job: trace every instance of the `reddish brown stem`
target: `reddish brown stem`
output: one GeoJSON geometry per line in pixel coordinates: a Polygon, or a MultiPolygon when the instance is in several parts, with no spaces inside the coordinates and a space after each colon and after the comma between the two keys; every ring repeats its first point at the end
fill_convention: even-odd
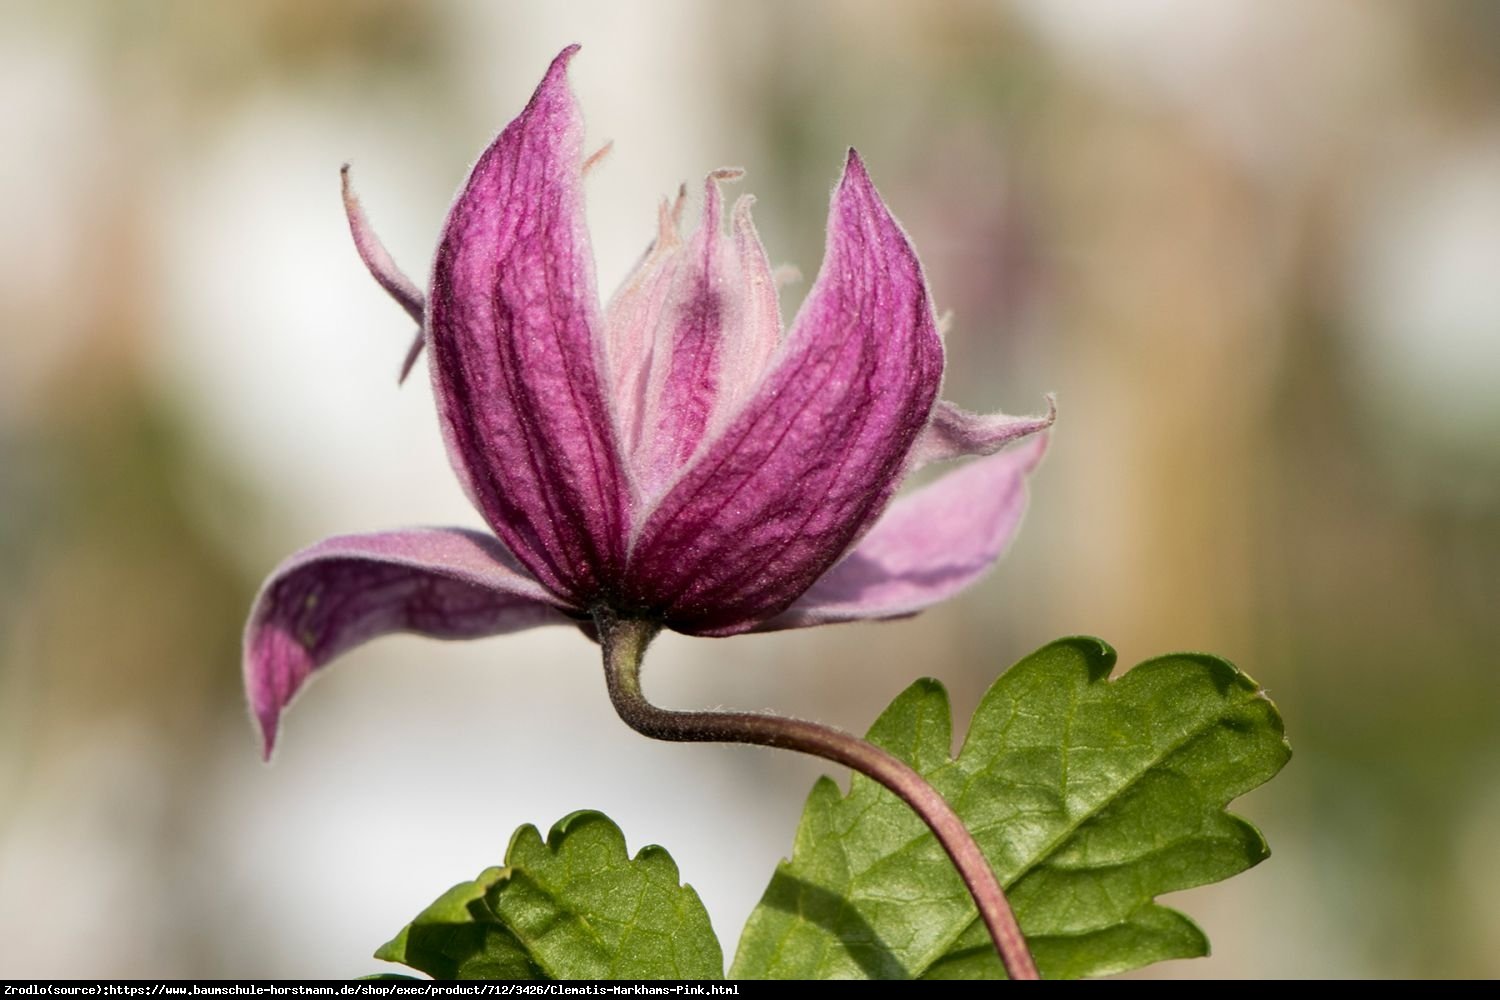
{"type": "Polygon", "coordinates": [[[890,753],[858,737],[835,728],[798,719],[746,712],[696,712],[661,709],[647,701],[640,686],[640,670],[645,649],[660,629],[654,622],[618,619],[599,611],[594,617],[603,651],[608,690],[617,713],[631,728],[651,738],[668,741],[744,743],[786,749],[823,758],[848,767],[876,781],[905,801],[928,825],[949,856],[969,890],[994,942],[1010,979],[1039,979],[1038,972],[1003,890],[975,840],[954,810],[918,772],[890,753]]]}

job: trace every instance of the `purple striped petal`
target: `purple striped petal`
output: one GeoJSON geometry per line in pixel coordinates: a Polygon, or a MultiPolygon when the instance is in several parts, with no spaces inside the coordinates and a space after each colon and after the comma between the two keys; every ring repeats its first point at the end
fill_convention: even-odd
{"type": "Polygon", "coordinates": [[[1019,525],[1027,501],[1026,480],[1044,454],[1047,441],[1043,435],[1021,447],[971,463],[924,488],[897,500],[852,552],[780,615],[758,627],[762,632],[850,621],[908,616],[951,597],[981,579],[1003,552],[1019,525]]]}
{"type": "Polygon", "coordinates": [[[583,217],[581,118],[566,81],[566,68],[576,45],[558,55],[524,111],[482,155],[448,218],[435,263],[427,312],[434,387],[452,462],[483,516],[516,557],[549,589],[581,605],[596,598],[603,582],[616,578],[623,561],[628,490],[615,445],[612,416],[602,383],[602,346],[591,251],[583,217]]]}
{"type": "Polygon", "coordinates": [[[1049,410],[1046,415],[1020,417],[1001,414],[974,414],[946,401],[940,401],[934,409],[931,420],[919,438],[912,455],[912,470],[932,462],[974,456],[992,455],[1011,442],[1049,428],[1056,420],[1056,400],[1050,393],[1046,398],[1049,410]]]}
{"type": "Polygon", "coordinates": [[[631,555],[628,602],[683,632],[730,635],[782,610],[822,575],[881,512],[899,481],[913,443],[929,419],[942,375],[942,349],[920,265],[907,239],[881,201],[857,155],[852,150],[830,209],[827,250],[821,272],[773,365],[739,415],[699,455],[642,526],[631,555]]]}
{"type": "Polygon", "coordinates": [[[331,538],[291,556],[268,578],[256,600],[244,635],[244,678],[251,708],[261,728],[267,757],[274,745],[280,714],[315,670],[350,648],[383,634],[408,631],[446,640],[504,634],[538,625],[570,622],[556,599],[522,570],[501,544],[486,534],[459,529],[416,529],[404,531],[331,538]]]}

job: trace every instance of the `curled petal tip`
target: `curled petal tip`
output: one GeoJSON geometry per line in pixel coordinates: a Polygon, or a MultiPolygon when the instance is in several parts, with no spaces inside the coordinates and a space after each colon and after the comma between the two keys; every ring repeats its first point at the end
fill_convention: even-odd
{"type": "Polygon", "coordinates": [[[550,65],[547,74],[548,81],[556,74],[564,73],[572,59],[582,47],[580,43],[572,43],[564,48],[554,59],[550,65]]]}
{"type": "Polygon", "coordinates": [[[280,717],[314,675],[341,654],[379,635],[404,631],[443,639],[473,638],[565,621],[556,599],[517,566],[513,555],[491,536],[462,529],[409,529],[404,531],[334,537],[295,554],[274,571],[257,597],[244,637],[242,670],[247,699],[268,757],[275,745],[280,717]]]}
{"type": "Polygon", "coordinates": [[[425,295],[400,269],[370,225],[352,187],[348,162],[341,166],[341,194],[347,220],[357,253],[373,278],[419,325],[425,321],[425,295]]]}
{"type": "Polygon", "coordinates": [[[1055,395],[1048,393],[1046,397],[1048,411],[1044,416],[1013,416],[1002,413],[990,414],[971,413],[946,401],[938,402],[927,425],[913,450],[910,469],[918,468],[930,462],[977,456],[992,455],[1013,442],[1049,429],[1055,422],[1057,410],[1055,395]]]}

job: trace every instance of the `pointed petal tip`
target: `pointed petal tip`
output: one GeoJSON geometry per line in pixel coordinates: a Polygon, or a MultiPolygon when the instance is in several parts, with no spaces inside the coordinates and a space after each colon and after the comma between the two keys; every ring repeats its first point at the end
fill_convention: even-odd
{"type": "Polygon", "coordinates": [[[841,187],[848,184],[853,183],[868,187],[873,185],[868,170],[862,158],[855,148],[851,146],[848,150],[840,185],[841,187]]]}
{"type": "Polygon", "coordinates": [[[563,49],[551,62],[527,105],[529,110],[547,95],[560,91],[568,95],[565,99],[572,100],[567,79],[567,71],[570,63],[581,47],[577,42],[563,49]]]}
{"type": "Polygon", "coordinates": [[[560,51],[550,64],[547,74],[547,79],[550,80],[556,75],[564,73],[573,58],[581,49],[581,43],[572,43],[560,51]]]}
{"type": "Polygon", "coordinates": [[[262,763],[269,763],[273,755],[277,734],[277,725],[275,719],[268,720],[262,719],[257,721],[260,731],[262,747],[262,763]]]}
{"type": "Polygon", "coordinates": [[[582,165],[582,172],[586,177],[603,162],[610,154],[614,145],[614,140],[610,139],[585,159],[582,165]]]}
{"type": "Polygon", "coordinates": [[[398,377],[398,387],[404,385],[425,345],[425,330],[418,329],[404,359],[398,377]]]}
{"type": "MultiPolygon", "coordinates": [[[[876,187],[861,156],[854,148],[850,146],[841,178],[834,192],[834,205],[842,204],[861,212],[868,213],[890,225],[899,227],[876,187]]],[[[903,233],[901,240],[909,244],[903,233]]]]}

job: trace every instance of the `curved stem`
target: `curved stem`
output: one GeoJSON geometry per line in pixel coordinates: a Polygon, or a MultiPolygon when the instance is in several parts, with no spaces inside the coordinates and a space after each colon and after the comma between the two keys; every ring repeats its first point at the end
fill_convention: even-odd
{"type": "Polygon", "coordinates": [[[619,619],[602,610],[594,615],[603,652],[608,690],[617,713],[627,725],[646,736],[664,741],[745,743],[797,751],[842,764],[878,782],[902,799],[926,822],[954,864],[973,897],[1011,979],[1039,979],[1038,972],[1000,884],[971,834],[955,811],[917,771],[887,751],[840,729],[793,718],[742,712],[693,712],[662,709],[647,701],[639,684],[643,653],[660,628],[653,622],[619,619]]]}

